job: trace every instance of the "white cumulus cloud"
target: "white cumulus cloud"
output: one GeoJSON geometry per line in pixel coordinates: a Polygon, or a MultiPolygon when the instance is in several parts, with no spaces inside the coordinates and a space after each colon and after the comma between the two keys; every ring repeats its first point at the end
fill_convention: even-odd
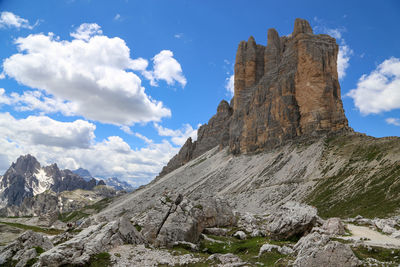
{"type": "Polygon", "coordinates": [[[398,118],[388,118],[384,120],[386,121],[386,123],[397,126],[400,126],[400,119],[398,118]]]}
{"type": "Polygon", "coordinates": [[[162,50],[161,52],[153,57],[153,71],[144,71],[143,74],[147,79],[149,79],[152,86],[158,86],[158,81],[163,80],[169,85],[173,85],[176,81],[184,88],[187,82],[187,81],[183,74],[181,65],[179,63],[173,56],[173,52],[169,50],[162,50]]]}
{"type": "Polygon", "coordinates": [[[359,109],[361,113],[365,115],[370,114],[375,114],[400,108],[400,59],[392,57],[393,58],[388,59],[383,62],[373,71],[369,74],[362,75],[357,84],[357,88],[351,90],[347,95],[353,98],[355,106],[359,109]]]}
{"type": "Polygon", "coordinates": [[[13,27],[18,29],[20,28],[33,29],[35,25],[30,25],[29,21],[26,19],[22,18],[19,16],[11,12],[4,11],[0,13],[0,28],[9,28],[13,27]]]}
{"type": "Polygon", "coordinates": [[[69,148],[86,148],[90,146],[92,141],[95,136],[94,131],[96,127],[94,124],[81,120],[77,120],[73,122],[60,122],[52,119],[46,116],[29,116],[24,119],[16,119],[8,113],[0,113],[0,138],[4,138],[7,140],[12,140],[20,145],[24,146],[28,144],[43,145],[50,147],[69,148]]]}
{"type": "MultiPolygon", "coordinates": [[[[158,121],[163,117],[171,116],[171,111],[160,101],[155,100],[146,94],[145,89],[141,84],[141,80],[132,70],[145,70],[149,63],[144,59],[130,59],[130,50],[122,39],[116,37],[112,38],[102,35],[98,35],[101,31],[97,24],[82,24],[73,35],[75,39],[71,41],[60,40],[51,33],[47,35],[41,34],[30,35],[24,38],[18,38],[15,42],[20,52],[4,60],[3,69],[6,75],[29,87],[38,89],[46,93],[46,101],[43,97],[33,96],[32,101],[39,99],[47,103],[25,104],[32,109],[42,105],[46,107],[51,106],[56,109],[57,105],[50,105],[50,98],[54,98],[56,103],[62,103],[59,110],[65,114],[80,115],[91,120],[118,125],[131,125],[138,122],[158,121]]],[[[176,63],[180,66],[175,59],[171,58],[166,65],[176,63]]],[[[174,79],[180,79],[184,76],[173,74],[174,79]]],[[[155,74],[156,79],[162,79],[163,74],[155,74]]],[[[155,73],[163,72],[156,68],[155,73]]],[[[45,112],[49,111],[44,108],[45,112]]]]}
{"type": "Polygon", "coordinates": [[[72,122],[60,122],[45,116],[30,116],[19,120],[8,113],[0,113],[0,174],[4,173],[11,163],[21,155],[29,153],[37,157],[40,162],[44,164],[56,163],[62,168],[74,169],[81,167],[88,169],[94,176],[109,177],[118,177],[137,185],[148,182],[158,174],[161,169],[179,150],[164,139],[161,143],[155,143],[144,136],[140,135],[147,143],[145,147],[138,149],[132,149],[128,143],[119,136],[111,136],[96,142],[94,133],[96,126],[88,121],[76,120],[72,122]]]}

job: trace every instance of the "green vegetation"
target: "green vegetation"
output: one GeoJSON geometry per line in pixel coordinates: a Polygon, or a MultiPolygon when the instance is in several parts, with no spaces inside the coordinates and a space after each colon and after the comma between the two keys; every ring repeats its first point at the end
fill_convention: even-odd
{"type": "Polygon", "coordinates": [[[43,253],[44,252],[46,251],[42,248],[43,247],[37,246],[35,247],[34,247],[36,251],[37,254],[39,255],[43,253]]]}
{"type": "Polygon", "coordinates": [[[344,239],[335,237],[331,237],[330,240],[339,242],[345,244],[349,244],[354,242],[351,240],[344,239]]]}
{"type": "Polygon", "coordinates": [[[112,200],[111,198],[105,198],[93,204],[85,206],[85,207],[79,210],[72,211],[59,214],[58,219],[63,222],[74,222],[83,218],[85,218],[89,216],[94,213],[98,213],[110,204],[112,200]]]}
{"type": "Polygon", "coordinates": [[[134,226],[139,233],[142,229],[142,228],[139,224],[135,224],[134,226]]]}
{"type": "Polygon", "coordinates": [[[213,239],[221,241],[225,239],[222,243],[218,242],[214,242],[206,240],[202,240],[200,246],[200,250],[205,252],[209,254],[222,253],[220,254],[232,253],[236,255],[246,262],[253,263],[260,262],[266,265],[263,266],[276,266],[277,261],[281,261],[284,267],[287,259],[289,259],[287,255],[283,255],[275,251],[265,253],[259,257],[258,256],[259,251],[262,245],[266,243],[276,244],[280,245],[293,243],[290,241],[276,241],[274,242],[267,238],[263,237],[255,237],[244,240],[240,240],[235,238],[229,237],[219,237],[210,235],[209,237],[213,239]]]}
{"type": "Polygon", "coordinates": [[[200,252],[193,252],[190,246],[184,244],[180,244],[173,247],[172,252],[173,255],[191,254],[195,257],[204,259],[201,262],[182,266],[191,266],[195,267],[208,266],[214,266],[215,262],[207,261],[207,258],[212,254],[218,253],[223,254],[231,253],[236,255],[244,261],[248,262],[252,266],[288,266],[288,260],[293,260],[292,256],[283,255],[275,251],[265,253],[259,257],[257,256],[262,245],[266,243],[274,244],[282,246],[283,245],[294,245],[295,242],[291,241],[273,241],[268,238],[262,237],[255,237],[244,240],[240,240],[234,237],[207,235],[208,237],[217,241],[216,243],[210,240],[202,240],[200,243],[200,252]]]}
{"type": "Polygon", "coordinates": [[[190,166],[192,167],[196,166],[200,164],[206,160],[208,159],[205,157],[202,158],[198,160],[193,164],[190,166]]]}
{"type": "Polygon", "coordinates": [[[110,254],[106,252],[101,252],[103,253],[96,254],[91,256],[90,259],[89,263],[85,266],[90,267],[102,267],[111,266],[111,256],[110,254]]]}
{"type": "Polygon", "coordinates": [[[2,267],[15,267],[15,265],[19,262],[15,260],[12,260],[11,258],[9,259],[4,263],[3,263],[2,267]]]}
{"type": "Polygon", "coordinates": [[[314,190],[309,196],[307,200],[308,203],[317,207],[320,215],[325,218],[330,217],[353,217],[360,215],[368,218],[381,217],[386,217],[396,212],[400,205],[400,195],[397,193],[400,192],[400,165],[394,164],[380,169],[370,176],[369,170],[357,170],[348,165],[340,172],[335,176],[324,179],[319,182],[314,190]]]}
{"type": "Polygon", "coordinates": [[[27,225],[18,223],[4,222],[0,221],[1,224],[3,224],[26,230],[31,230],[35,232],[39,232],[51,235],[56,235],[61,233],[65,231],[58,229],[43,228],[36,226],[27,225]]]}
{"type": "Polygon", "coordinates": [[[59,214],[58,219],[59,220],[63,222],[77,221],[78,220],[89,216],[89,214],[82,212],[79,210],[75,211],[67,212],[59,214]]]}
{"type": "Polygon", "coordinates": [[[193,207],[201,210],[203,210],[203,206],[200,204],[198,204],[193,207]]]}
{"type": "Polygon", "coordinates": [[[97,213],[104,209],[105,208],[111,203],[112,199],[113,198],[105,198],[93,204],[87,206],[83,209],[94,209],[97,213]]]}
{"type": "Polygon", "coordinates": [[[363,246],[359,246],[361,247],[356,247],[352,248],[353,251],[357,257],[361,260],[365,260],[368,258],[372,258],[377,260],[381,262],[387,262],[390,264],[386,264],[383,266],[398,266],[400,263],[400,250],[398,249],[387,248],[377,247],[372,247],[368,248],[363,246]]]}
{"type": "Polygon", "coordinates": [[[31,258],[33,259],[28,260],[25,266],[25,267],[29,267],[34,265],[38,260],[37,256],[36,258],[31,258]]]}
{"type": "MultiPolygon", "coordinates": [[[[365,137],[352,137],[347,136],[343,137],[328,138],[325,142],[326,149],[324,155],[328,160],[333,154],[347,161],[344,167],[333,176],[321,179],[306,200],[307,203],[318,208],[319,215],[325,218],[330,217],[353,217],[360,215],[368,218],[381,217],[386,217],[395,214],[398,210],[400,206],[400,165],[396,162],[392,162],[383,159],[385,155],[396,154],[400,149],[400,139],[387,139],[373,142],[365,137]],[[370,165],[374,160],[374,164],[370,165]]],[[[322,172],[324,176],[335,166],[331,163],[326,166],[322,172]]]]}
{"type": "Polygon", "coordinates": [[[111,266],[111,256],[110,254],[106,252],[102,252],[91,256],[89,260],[89,262],[84,265],[64,264],[59,267],[104,267],[111,266]]]}
{"type": "MultiPolygon", "coordinates": [[[[182,264],[184,265],[178,264],[174,265],[174,267],[206,267],[213,266],[215,265],[210,265],[214,263],[215,262],[208,261],[204,262],[200,262],[194,263],[182,264]]],[[[168,267],[172,265],[166,264],[159,264],[158,267],[168,267]]]]}

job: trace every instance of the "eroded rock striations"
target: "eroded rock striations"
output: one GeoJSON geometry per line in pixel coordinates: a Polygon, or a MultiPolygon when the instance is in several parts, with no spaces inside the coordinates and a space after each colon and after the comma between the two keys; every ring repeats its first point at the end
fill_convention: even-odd
{"type": "Polygon", "coordinates": [[[194,143],[190,137],[180,151],[161,172],[160,176],[170,172],[216,146],[224,147],[229,146],[231,153],[245,153],[268,149],[278,146],[295,139],[319,136],[329,133],[352,131],[345,116],[341,99],[340,86],[338,81],[337,64],[338,46],[334,38],[323,34],[315,35],[307,20],[296,19],[292,34],[280,37],[275,29],[269,29],[267,47],[256,43],[252,36],[248,41],[241,41],[236,54],[234,88],[234,97],[229,105],[225,100],[219,104],[216,115],[212,117],[208,123],[200,127],[198,131],[198,139],[194,143]]]}

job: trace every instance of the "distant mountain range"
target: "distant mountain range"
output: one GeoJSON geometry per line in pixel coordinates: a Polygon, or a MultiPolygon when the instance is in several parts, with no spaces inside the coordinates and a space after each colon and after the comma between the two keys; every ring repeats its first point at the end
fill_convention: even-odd
{"type": "Polygon", "coordinates": [[[94,179],[98,180],[100,183],[104,181],[105,185],[113,187],[116,191],[123,190],[129,192],[133,191],[136,187],[134,187],[128,183],[124,181],[122,181],[115,177],[111,177],[103,180],[102,179],[93,177],[89,171],[85,169],[81,168],[78,169],[73,171],[71,171],[80,176],[87,181],[94,179]]]}
{"type": "Polygon", "coordinates": [[[36,158],[28,154],[24,156],[20,156],[15,163],[13,163],[0,180],[0,208],[13,205],[20,205],[25,198],[35,196],[44,192],[50,190],[56,193],[64,191],[69,191],[79,189],[91,190],[99,183],[93,178],[87,181],[78,175],[69,170],[60,170],[56,163],[43,168],[36,158]]]}
{"type": "Polygon", "coordinates": [[[101,179],[93,177],[88,170],[80,168],[73,171],[66,169],[61,171],[55,163],[45,167],[40,164],[34,156],[28,154],[20,157],[9,168],[3,176],[0,176],[0,209],[5,207],[16,206],[20,206],[25,198],[30,198],[43,193],[49,190],[55,193],[66,191],[70,191],[78,189],[91,190],[98,185],[106,185],[112,187],[117,191],[122,190],[129,192],[136,189],[129,184],[116,178],[101,179]]]}

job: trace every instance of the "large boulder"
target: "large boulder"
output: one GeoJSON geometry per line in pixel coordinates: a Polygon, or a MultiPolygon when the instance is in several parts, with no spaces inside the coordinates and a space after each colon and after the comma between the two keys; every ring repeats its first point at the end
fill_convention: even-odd
{"type": "Polygon", "coordinates": [[[288,255],[293,253],[294,252],[292,248],[285,246],[281,246],[265,243],[267,244],[262,245],[262,246],[259,251],[259,255],[257,256],[261,256],[264,253],[269,252],[273,252],[271,251],[275,250],[279,253],[284,255],[288,255]]]}
{"type": "Polygon", "coordinates": [[[184,241],[193,243],[197,242],[201,234],[205,228],[232,226],[236,224],[236,217],[227,202],[219,198],[209,197],[193,201],[181,195],[178,196],[162,198],[146,215],[143,221],[143,228],[142,232],[144,237],[151,243],[157,246],[162,246],[171,247],[176,241],[184,241]]]}
{"type": "Polygon", "coordinates": [[[334,267],[361,266],[361,262],[354,254],[349,245],[335,241],[331,241],[328,235],[317,233],[319,232],[314,232],[301,238],[295,246],[294,249],[297,253],[297,257],[294,263],[294,266],[299,267],[314,267],[327,266],[334,267]]]}
{"type": "Polygon", "coordinates": [[[267,231],[269,236],[274,239],[278,240],[292,238],[290,237],[301,235],[310,231],[315,225],[318,219],[317,213],[317,209],[313,207],[303,204],[296,202],[290,201],[273,211],[269,217],[267,217],[267,231]]]}
{"type": "Polygon", "coordinates": [[[25,266],[28,261],[37,257],[42,251],[52,249],[53,245],[47,237],[43,235],[29,230],[20,235],[15,241],[0,249],[0,267],[8,261],[15,261],[17,267],[21,266],[25,266]]]}
{"type": "Polygon", "coordinates": [[[143,237],[126,217],[123,217],[116,221],[89,226],[73,238],[47,251],[40,256],[39,260],[40,266],[59,266],[64,264],[83,265],[88,262],[91,256],[98,253],[106,251],[116,246],[127,244],[142,244],[146,242],[143,237]]]}
{"type": "Polygon", "coordinates": [[[396,232],[397,230],[398,229],[394,228],[398,226],[396,220],[392,219],[379,219],[377,218],[373,220],[374,226],[383,232],[383,233],[388,234],[392,234],[396,232]]]}
{"type": "Polygon", "coordinates": [[[344,235],[345,233],[345,229],[344,225],[340,219],[341,218],[328,218],[321,227],[327,234],[336,235],[344,235]]]}

